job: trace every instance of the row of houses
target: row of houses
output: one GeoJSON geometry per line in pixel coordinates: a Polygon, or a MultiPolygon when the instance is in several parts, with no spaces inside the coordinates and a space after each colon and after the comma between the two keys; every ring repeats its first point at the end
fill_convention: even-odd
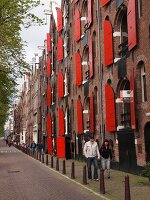
{"type": "Polygon", "coordinates": [[[19,133],[26,143],[31,143],[33,139],[37,143],[43,143],[46,151],[51,155],[55,149],[58,157],[71,158],[82,158],[83,146],[88,139],[89,134],[93,134],[100,146],[105,138],[109,139],[114,156],[113,165],[119,169],[134,170],[146,164],[150,159],[150,97],[149,92],[150,82],[150,71],[149,67],[150,59],[150,19],[149,12],[150,2],[145,0],[70,0],[62,0],[61,4],[61,8],[56,8],[57,12],[57,21],[56,23],[53,14],[50,14],[50,30],[46,36],[43,53],[38,62],[33,64],[32,73],[27,74],[20,101],[15,108],[15,125],[14,134],[19,133]]]}

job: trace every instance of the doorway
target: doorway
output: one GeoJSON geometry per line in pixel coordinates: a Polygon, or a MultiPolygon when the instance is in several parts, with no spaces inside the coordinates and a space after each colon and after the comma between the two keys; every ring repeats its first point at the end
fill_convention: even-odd
{"type": "Polygon", "coordinates": [[[144,131],[145,145],[146,160],[146,162],[149,162],[150,160],[150,122],[147,122],[145,126],[144,131]]]}
{"type": "Polygon", "coordinates": [[[118,137],[119,153],[119,168],[124,171],[130,172],[134,172],[136,169],[137,164],[136,162],[136,158],[135,143],[134,132],[131,130],[123,130],[118,132],[118,137]]]}
{"type": "Polygon", "coordinates": [[[65,137],[65,141],[66,153],[66,159],[71,159],[71,138],[69,137],[65,137]]]}

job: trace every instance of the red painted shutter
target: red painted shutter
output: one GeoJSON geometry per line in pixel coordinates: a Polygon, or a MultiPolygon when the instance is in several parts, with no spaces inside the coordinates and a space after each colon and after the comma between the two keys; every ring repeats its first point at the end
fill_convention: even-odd
{"type": "Polygon", "coordinates": [[[58,37],[58,41],[57,52],[58,52],[57,57],[58,61],[64,60],[63,59],[63,41],[61,37],[58,37]]]}
{"type": "Polygon", "coordinates": [[[52,100],[51,97],[51,87],[49,83],[47,86],[47,106],[50,106],[52,102],[50,101],[52,100]]]}
{"type": "Polygon", "coordinates": [[[76,85],[79,86],[82,84],[82,70],[81,61],[81,57],[79,52],[76,52],[75,54],[75,58],[76,72],[76,85]]]}
{"type": "Polygon", "coordinates": [[[113,64],[113,35],[112,28],[111,24],[109,20],[105,20],[104,23],[104,61],[105,67],[107,67],[112,64],[113,64]]]}
{"type": "Polygon", "coordinates": [[[76,9],[75,12],[75,31],[74,29],[75,36],[74,34],[75,38],[75,41],[78,41],[80,39],[81,35],[81,24],[80,17],[80,13],[78,9],[76,9]]]}
{"type": "Polygon", "coordinates": [[[60,158],[65,158],[66,157],[65,154],[65,138],[63,137],[57,137],[56,141],[57,145],[57,157],[60,158]]]}
{"type": "Polygon", "coordinates": [[[92,21],[92,0],[88,0],[88,27],[91,25],[92,21]]]}
{"type": "Polygon", "coordinates": [[[60,98],[64,97],[64,78],[62,72],[58,72],[58,98],[60,98]]]}
{"type": "Polygon", "coordinates": [[[47,138],[48,151],[48,154],[52,155],[52,146],[53,148],[52,143],[52,138],[47,138]]]}
{"type": "Polygon", "coordinates": [[[83,134],[83,116],[82,105],[80,101],[81,100],[77,100],[77,123],[78,131],[77,129],[78,133],[79,134],[83,134]]]}
{"type": "Polygon", "coordinates": [[[52,136],[52,119],[49,113],[47,115],[47,136],[52,136]]]}
{"type": "Polygon", "coordinates": [[[92,42],[92,37],[93,36],[89,35],[89,66],[90,70],[89,68],[90,72],[90,78],[92,78],[94,74],[93,65],[93,55],[92,42]]]}
{"type": "Polygon", "coordinates": [[[51,50],[51,37],[49,33],[47,33],[47,52],[50,52],[51,50]]]}
{"type": "Polygon", "coordinates": [[[134,69],[132,69],[130,77],[130,84],[131,96],[132,96],[130,100],[130,104],[131,116],[131,127],[132,129],[136,129],[136,125],[135,112],[135,107],[134,92],[134,69]]]}
{"type": "Polygon", "coordinates": [[[128,2],[127,15],[128,31],[128,49],[130,50],[136,46],[137,42],[137,37],[136,22],[136,1],[134,0],[129,0],[128,2]]]}
{"type": "Polygon", "coordinates": [[[65,127],[64,114],[62,109],[60,107],[58,110],[58,131],[60,136],[63,136],[65,132],[65,127]]]}
{"type": "Polygon", "coordinates": [[[102,7],[103,7],[111,1],[109,0],[102,0],[102,7]]]}
{"type": "Polygon", "coordinates": [[[60,8],[56,8],[57,14],[57,27],[59,33],[63,28],[63,17],[62,10],[60,8]]]}
{"type": "Polygon", "coordinates": [[[93,133],[94,133],[94,125],[95,127],[94,120],[94,95],[92,92],[92,95],[90,97],[90,132],[93,133]]]}
{"type": "Polygon", "coordinates": [[[50,77],[51,73],[51,60],[49,56],[47,56],[46,65],[47,77],[50,77]]]}
{"type": "Polygon", "coordinates": [[[110,85],[108,84],[106,84],[105,87],[105,95],[106,111],[106,130],[111,132],[116,131],[116,121],[115,106],[115,99],[114,92],[110,85]]]}

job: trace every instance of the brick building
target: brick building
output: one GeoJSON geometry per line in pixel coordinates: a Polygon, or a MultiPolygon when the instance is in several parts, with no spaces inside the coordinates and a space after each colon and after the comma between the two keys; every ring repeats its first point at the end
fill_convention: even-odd
{"type": "MultiPolygon", "coordinates": [[[[118,168],[132,171],[139,168],[144,165],[150,160],[150,109],[149,82],[150,71],[148,67],[150,62],[150,18],[148,14],[148,10],[150,3],[145,0],[103,0],[99,1],[95,0],[75,0],[73,1],[63,0],[61,4],[61,8],[56,8],[57,14],[57,18],[56,23],[53,14],[50,14],[50,30],[44,43],[44,49],[37,66],[35,62],[26,86],[26,91],[23,96],[26,110],[26,143],[30,144],[34,139],[36,143],[43,143],[45,151],[51,154],[56,153],[58,157],[80,159],[83,157],[83,145],[88,139],[89,134],[94,134],[95,138],[100,146],[105,138],[109,139],[114,156],[113,165],[118,168]]],[[[15,114],[20,121],[20,102],[15,114]]],[[[18,121],[16,126],[17,131],[22,122],[18,121]]]]}
{"type": "Polygon", "coordinates": [[[148,14],[150,3],[145,0],[104,0],[100,1],[92,0],[76,0],[72,1],[64,0],[61,5],[61,8],[57,8],[57,25],[56,27],[53,15],[51,15],[50,24],[50,31],[47,35],[46,66],[47,72],[47,116],[46,120],[47,124],[48,152],[52,154],[52,149],[56,148],[58,157],[75,158],[81,158],[83,145],[87,139],[89,134],[94,134],[100,145],[105,138],[108,138],[112,149],[114,153],[114,165],[122,169],[134,169],[138,166],[143,166],[146,162],[150,160],[150,136],[149,131],[150,127],[149,96],[148,90],[150,85],[149,81],[150,45],[150,18],[148,14]]]}
{"type": "Polygon", "coordinates": [[[15,142],[22,144],[22,143],[26,143],[26,120],[27,116],[26,105],[26,95],[27,87],[27,83],[25,80],[22,86],[21,93],[20,91],[19,97],[16,103],[15,102],[13,113],[14,111],[14,128],[13,132],[14,136],[13,139],[14,137],[15,142]]]}

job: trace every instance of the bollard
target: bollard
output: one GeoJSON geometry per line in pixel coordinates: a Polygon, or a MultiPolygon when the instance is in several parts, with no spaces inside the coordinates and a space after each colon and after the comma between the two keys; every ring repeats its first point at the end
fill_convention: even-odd
{"type": "Polygon", "coordinates": [[[125,200],[131,200],[130,191],[129,177],[128,175],[126,176],[125,177],[125,200]]]}
{"type": "Polygon", "coordinates": [[[36,159],[36,151],[34,151],[34,159],[36,159]]]}
{"type": "Polygon", "coordinates": [[[105,194],[105,189],[104,176],[104,170],[102,169],[100,169],[100,192],[101,194],[105,194]]]}
{"type": "Polygon", "coordinates": [[[64,159],[63,162],[63,169],[62,173],[65,174],[66,174],[66,164],[64,159]]]}
{"type": "Polygon", "coordinates": [[[53,168],[53,156],[51,156],[51,168],[53,168]]]}
{"type": "Polygon", "coordinates": [[[74,162],[72,162],[71,171],[71,178],[74,179],[75,179],[75,166],[74,162]]]}
{"type": "Polygon", "coordinates": [[[48,153],[46,156],[46,165],[48,165],[48,153]]]}
{"type": "Polygon", "coordinates": [[[56,170],[59,171],[59,158],[57,158],[56,161],[56,170]]]}
{"type": "Polygon", "coordinates": [[[42,154],[42,163],[44,163],[44,154],[42,154]]]}
{"type": "Polygon", "coordinates": [[[36,153],[36,158],[38,161],[38,150],[36,153]]]}
{"type": "Polygon", "coordinates": [[[86,185],[87,183],[87,175],[86,166],[87,165],[83,166],[83,184],[86,185]]]}
{"type": "Polygon", "coordinates": [[[39,160],[41,163],[41,151],[39,154],[39,160]]]}

